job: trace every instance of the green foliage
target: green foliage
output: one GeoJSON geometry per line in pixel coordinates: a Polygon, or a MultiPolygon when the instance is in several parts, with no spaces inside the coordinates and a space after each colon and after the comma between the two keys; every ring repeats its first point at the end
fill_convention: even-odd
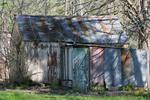
{"type": "Polygon", "coordinates": [[[100,93],[105,91],[107,89],[105,87],[101,85],[101,86],[92,87],[91,91],[94,91],[100,93]]]}
{"type": "Polygon", "coordinates": [[[70,89],[69,92],[71,93],[78,92],[80,90],[77,88],[72,88],[74,89],[70,89]]]}
{"type": "Polygon", "coordinates": [[[56,80],[54,81],[51,83],[50,82],[50,87],[53,88],[58,86],[59,84],[60,83],[56,80]]]}
{"type": "Polygon", "coordinates": [[[131,85],[133,84],[129,83],[126,85],[121,87],[120,90],[127,91],[134,91],[136,89],[131,85]]]}
{"type": "Polygon", "coordinates": [[[134,94],[136,95],[147,94],[147,92],[143,89],[139,89],[135,91],[134,94]]]}
{"type": "Polygon", "coordinates": [[[20,85],[24,88],[27,88],[31,86],[39,85],[39,84],[31,80],[30,77],[27,77],[23,79],[21,83],[23,83],[20,85]]]}
{"type": "Polygon", "coordinates": [[[5,3],[2,3],[3,8],[4,7],[8,6],[7,5],[6,1],[5,3]]]}

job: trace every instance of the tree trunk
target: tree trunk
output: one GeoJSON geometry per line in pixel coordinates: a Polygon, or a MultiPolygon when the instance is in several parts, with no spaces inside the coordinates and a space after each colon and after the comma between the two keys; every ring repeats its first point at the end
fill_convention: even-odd
{"type": "Polygon", "coordinates": [[[65,0],[65,16],[69,15],[68,14],[68,0],[65,0]]]}
{"type": "Polygon", "coordinates": [[[80,15],[83,16],[83,9],[82,0],[79,0],[80,8],[80,15]]]}

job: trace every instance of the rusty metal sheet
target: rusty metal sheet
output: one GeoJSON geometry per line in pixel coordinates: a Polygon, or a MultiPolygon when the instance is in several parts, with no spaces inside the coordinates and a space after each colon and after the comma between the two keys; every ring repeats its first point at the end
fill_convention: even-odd
{"type": "Polygon", "coordinates": [[[76,88],[77,88],[82,91],[86,91],[87,89],[88,80],[87,76],[89,75],[87,75],[89,71],[88,72],[88,68],[89,64],[88,66],[89,61],[88,54],[88,48],[73,48],[73,87],[76,88]]]}
{"type": "Polygon", "coordinates": [[[91,76],[92,86],[97,86],[95,85],[101,86],[99,85],[104,85],[104,48],[92,47],[92,58],[91,62],[92,60],[91,65],[91,76]]]}
{"type": "Polygon", "coordinates": [[[122,79],[121,64],[121,53],[120,49],[105,48],[104,53],[105,57],[104,66],[105,64],[104,71],[104,77],[106,85],[106,89],[107,87],[108,89],[112,87],[118,87],[122,86],[122,79]]]}
{"type": "Polygon", "coordinates": [[[128,37],[126,36],[125,32],[122,27],[119,21],[116,17],[105,16],[85,17],[71,17],[51,16],[44,16],[16,15],[15,17],[18,27],[18,28],[23,40],[26,41],[30,41],[37,40],[41,41],[60,42],[69,42],[88,43],[129,43],[128,37]]]}
{"type": "Polygon", "coordinates": [[[33,42],[26,42],[25,45],[25,67],[27,68],[29,76],[30,74],[33,81],[46,83],[50,83],[56,80],[60,79],[61,72],[59,71],[61,71],[60,66],[61,66],[60,61],[61,57],[59,56],[61,56],[60,52],[61,52],[60,48],[60,44],[56,43],[44,43],[40,42],[40,43],[35,45],[33,42]]]}
{"type": "Polygon", "coordinates": [[[122,49],[121,52],[121,57],[122,71],[123,84],[126,85],[129,83],[134,84],[133,80],[134,76],[134,72],[133,67],[131,63],[131,54],[129,49],[122,49]]]}
{"type": "Polygon", "coordinates": [[[125,85],[129,83],[130,83],[134,86],[147,88],[147,51],[143,50],[133,49],[128,50],[130,49],[124,49],[122,50],[121,59],[122,63],[122,67],[123,71],[122,69],[123,75],[122,73],[123,77],[123,84],[125,85]]]}
{"type": "Polygon", "coordinates": [[[147,75],[148,77],[147,66],[147,51],[146,50],[142,50],[132,49],[130,50],[131,54],[132,62],[131,61],[133,68],[132,68],[134,72],[134,79],[131,79],[134,81],[134,85],[137,86],[141,86],[145,88],[146,90],[147,86],[147,77],[148,79],[147,75]]]}

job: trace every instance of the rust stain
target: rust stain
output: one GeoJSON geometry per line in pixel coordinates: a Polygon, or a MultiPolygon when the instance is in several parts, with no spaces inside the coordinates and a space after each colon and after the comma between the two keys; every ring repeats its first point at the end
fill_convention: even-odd
{"type": "Polygon", "coordinates": [[[48,77],[47,75],[48,81],[49,82],[51,82],[55,80],[56,78],[56,74],[57,60],[57,51],[54,51],[52,53],[52,49],[53,51],[55,47],[57,48],[57,46],[53,46],[51,44],[49,48],[49,53],[47,53],[48,58],[47,62],[48,70],[48,75],[47,73],[48,77]]]}
{"type": "Polygon", "coordinates": [[[131,64],[130,66],[131,58],[130,51],[125,49],[121,50],[121,61],[123,72],[123,77],[128,77],[129,74],[130,76],[131,70],[131,64]]]}
{"type": "Polygon", "coordinates": [[[93,31],[97,29],[92,25],[90,24],[92,24],[91,19],[87,17],[88,21],[90,26],[93,31]]]}
{"type": "Polygon", "coordinates": [[[109,35],[107,32],[107,28],[105,27],[103,22],[102,21],[100,17],[97,18],[100,24],[102,29],[105,34],[105,35],[109,35]]]}
{"type": "Polygon", "coordinates": [[[66,19],[68,24],[70,28],[74,34],[78,34],[78,33],[74,27],[72,23],[71,18],[68,18],[66,19]]]}
{"type": "Polygon", "coordinates": [[[42,26],[39,26],[42,28],[40,28],[44,36],[45,35],[46,37],[46,33],[51,31],[49,30],[47,22],[45,20],[41,20],[42,26]]]}
{"type": "Polygon", "coordinates": [[[32,32],[32,28],[33,26],[30,27],[29,19],[27,19],[25,24],[26,24],[24,28],[22,29],[25,30],[25,28],[28,32],[28,34],[27,35],[29,39],[31,39],[35,38],[32,32]]]}
{"type": "Polygon", "coordinates": [[[85,35],[88,35],[88,28],[86,27],[81,19],[82,18],[77,17],[79,18],[76,18],[79,24],[81,29],[85,35]]]}

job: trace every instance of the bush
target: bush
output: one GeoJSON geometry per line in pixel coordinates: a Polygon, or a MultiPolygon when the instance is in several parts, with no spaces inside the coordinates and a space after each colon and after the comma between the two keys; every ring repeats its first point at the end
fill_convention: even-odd
{"type": "Polygon", "coordinates": [[[29,88],[29,87],[38,85],[39,87],[40,84],[35,82],[30,79],[30,77],[25,77],[21,80],[18,80],[14,82],[14,83],[9,86],[10,88],[17,89],[24,89],[29,88]]]}
{"type": "Polygon", "coordinates": [[[140,90],[136,90],[134,93],[135,95],[146,94],[148,93],[143,89],[138,89],[140,90]]]}
{"type": "Polygon", "coordinates": [[[94,91],[100,93],[106,90],[106,88],[105,87],[101,85],[101,86],[92,87],[91,91],[94,91]]]}
{"type": "Polygon", "coordinates": [[[121,87],[120,90],[127,91],[134,91],[136,89],[131,85],[133,84],[129,83],[126,85],[121,87]]]}

